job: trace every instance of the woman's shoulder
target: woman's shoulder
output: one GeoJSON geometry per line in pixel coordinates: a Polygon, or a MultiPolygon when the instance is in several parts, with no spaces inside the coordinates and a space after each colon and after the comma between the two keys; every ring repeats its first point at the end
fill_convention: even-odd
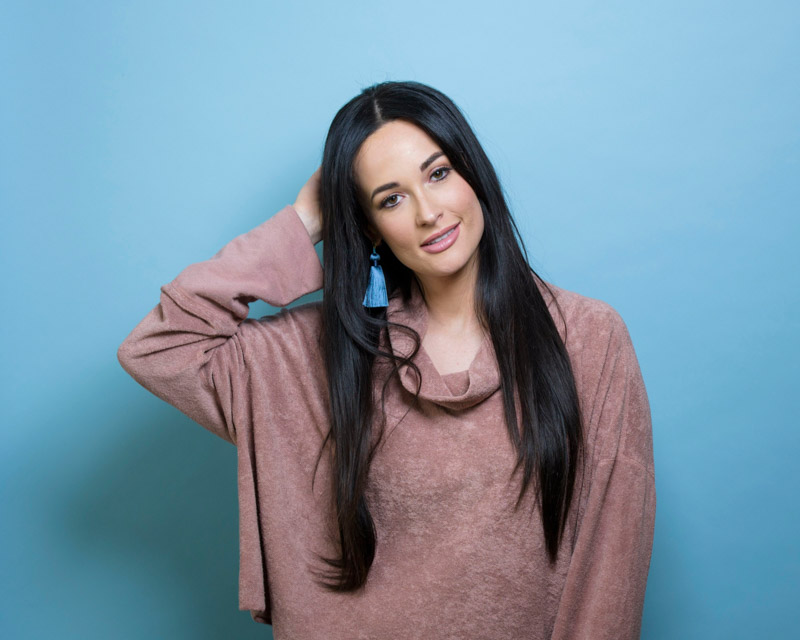
{"type": "Polygon", "coordinates": [[[616,308],[606,301],[573,291],[536,277],[536,282],[563,340],[574,339],[580,335],[582,345],[588,342],[607,344],[610,333],[625,328],[625,323],[616,308]]]}
{"type": "Polygon", "coordinates": [[[580,394],[588,397],[597,392],[602,378],[611,374],[613,369],[631,376],[638,371],[638,362],[627,325],[616,308],[606,301],[578,293],[546,282],[553,296],[542,294],[548,302],[548,307],[570,358],[580,394]]]}
{"type": "Polygon", "coordinates": [[[610,460],[622,456],[637,463],[653,476],[652,427],[648,397],[637,355],[626,324],[617,309],[605,301],[551,285],[555,300],[562,309],[566,320],[566,346],[572,367],[581,407],[585,417],[586,439],[595,460],[610,460]]]}

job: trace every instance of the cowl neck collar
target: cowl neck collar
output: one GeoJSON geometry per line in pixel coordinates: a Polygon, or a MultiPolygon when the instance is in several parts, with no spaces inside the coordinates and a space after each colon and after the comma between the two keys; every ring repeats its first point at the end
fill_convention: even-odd
{"type": "MultiPolygon", "coordinates": [[[[450,410],[463,410],[482,402],[500,388],[500,376],[491,337],[487,335],[484,339],[477,354],[465,372],[457,372],[462,376],[466,376],[466,390],[454,395],[443,378],[458,374],[446,374],[442,376],[436,368],[422,345],[413,360],[421,372],[420,399],[429,401],[450,410]]],[[[422,340],[426,333],[428,325],[428,311],[416,280],[411,286],[411,300],[406,304],[400,292],[396,291],[390,299],[387,311],[387,320],[411,327],[416,330],[422,340]]],[[[414,346],[414,338],[396,327],[389,326],[389,341],[392,352],[396,355],[407,357],[412,353],[414,346]]],[[[403,365],[398,368],[401,385],[411,394],[415,394],[419,378],[413,368],[407,365],[403,365]]]]}

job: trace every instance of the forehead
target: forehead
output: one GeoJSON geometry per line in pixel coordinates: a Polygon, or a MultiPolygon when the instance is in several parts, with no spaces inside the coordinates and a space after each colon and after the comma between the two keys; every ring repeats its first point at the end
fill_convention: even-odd
{"type": "Polygon", "coordinates": [[[396,119],[384,125],[370,135],[362,144],[356,156],[354,163],[355,174],[362,188],[368,189],[371,183],[383,180],[392,180],[400,177],[399,172],[413,171],[419,174],[419,165],[435,150],[439,148],[436,142],[421,129],[412,123],[396,119]]]}

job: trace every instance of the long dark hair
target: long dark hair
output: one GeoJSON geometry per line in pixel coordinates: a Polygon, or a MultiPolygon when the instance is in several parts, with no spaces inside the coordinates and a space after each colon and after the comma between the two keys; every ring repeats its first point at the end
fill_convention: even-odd
{"type": "MultiPolygon", "coordinates": [[[[485,223],[480,242],[475,300],[478,316],[491,337],[499,367],[507,428],[518,457],[512,475],[523,466],[523,481],[515,507],[519,507],[535,473],[538,477],[535,498],[541,510],[546,549],[551,562],[555,562],[572,499],[578,459],[584,447],[578,397],[568,354],[535,279],[547,286],[529,265],[523,242],[507,206],[497,174],[461,111],[442,92],[421,83],[389,81],[371,85],[342,107],[331,122],[323,153],[320,193],[322,212],[323,266],[322,347],[328,382],[331,427],[321,447],[333,440],[333,484],[340,550],[337,558],[321,558],[333,571],[324,572],[323,586],[333,591],[355,591],[364,584],[375,554],[376,531],[365,497],[366,480],[377,442],[372,431],[376,412],[373,396],[374,364],[388,363],[392,372],[405,363],[420,373],[413,361],[422,340],[415,330],[388,321],[385,308],[369,309],[361,306],[368,279],[372,245],[366,233],[368,219],[362,207],[354,170],[354,160],[365,139],[388,121],[405,120],[424,130],[443,150],[455,171],[472,187],[482,207],[485,223]],[[412,334],[417,348],[406,359],[379,348],[380,337],[390,324],[412,334]],[[521,427],[517,416],[515,393],[521,407],[521,427]]],[[[390,297],[396,292],[409,302],[414,274],[395,257],[385,242],[378,247],[390,297]]]]}

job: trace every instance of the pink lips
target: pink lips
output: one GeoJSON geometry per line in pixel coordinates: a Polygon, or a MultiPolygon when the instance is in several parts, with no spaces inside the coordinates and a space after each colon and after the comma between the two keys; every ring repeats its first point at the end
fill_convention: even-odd
{"type": "Polygon", "coordinates": [[[421,248],[427,252],[432,253],[436,253],[444,251],[454,244],[460,232],[460,222],[448,229],[435,235],[434,237],[439,237],[445,234],[450,233],[446,237],[432,244],[423,244],[421,248]]]}

